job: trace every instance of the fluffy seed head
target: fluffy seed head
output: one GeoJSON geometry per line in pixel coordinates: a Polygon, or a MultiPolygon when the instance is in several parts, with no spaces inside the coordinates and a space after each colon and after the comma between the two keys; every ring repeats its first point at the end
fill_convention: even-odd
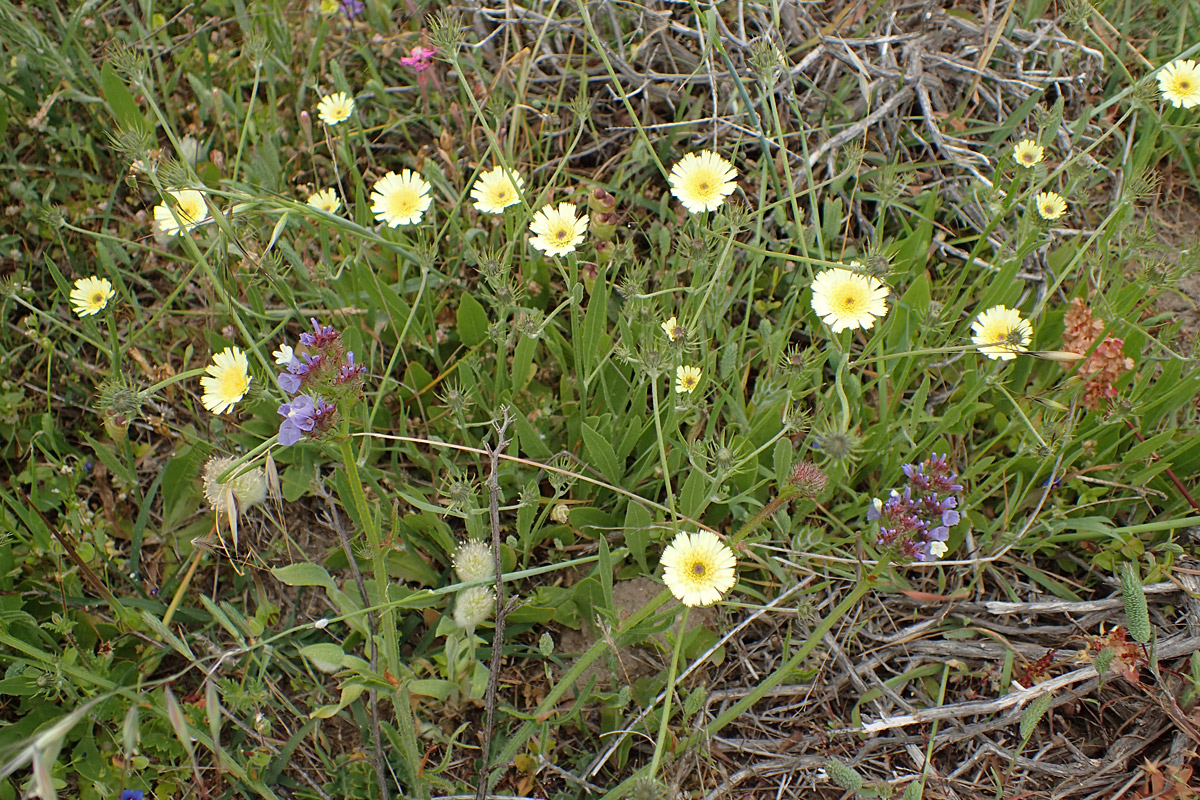
{"type": "Polygon", "coordinates": [[[460,580],[464,582],[493,579],[495,575],[495,569],[494,556],[491,548],[485,543],[481,541],[468,540],[461,543],[454,554],[453,563],[455,571],[460,580]]]}

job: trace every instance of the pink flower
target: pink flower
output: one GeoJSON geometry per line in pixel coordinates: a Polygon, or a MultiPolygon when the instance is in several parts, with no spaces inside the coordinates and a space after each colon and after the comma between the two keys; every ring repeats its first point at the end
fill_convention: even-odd
{"type": "Polygon", "coordinates": [[[431,66],[433,57],[437,51],[437,47],[429,48],[418,45],[412,49],[410,56],[402,57],[399,60],[403,65],[412,67],[418,73],[423,72],[431,66]]]}

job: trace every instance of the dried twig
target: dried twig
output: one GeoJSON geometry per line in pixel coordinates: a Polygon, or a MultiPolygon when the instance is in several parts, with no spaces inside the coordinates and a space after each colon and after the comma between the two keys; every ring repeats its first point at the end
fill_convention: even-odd
{"type": "Polygon", "coordinates": [[[495,445],[484,443],[490,462],[488,478],[486,484],[489,490],[489,516],[491,529],[496,583],[496,614],[489,677],[485,698],[486,719],[483,734],[480,776],[476,791],[476,800],[485,800],[490,786],[490,753],[494,729],[499,677],[502,663],[504,626],[507,610],[503,573],[499,512],[500,490],[498,471],[501,452],[507,448],[511,440],[507,437],[507,430],[513,419],[509,406],[501,406],[501,421],[493,424],[496,435],[495,445]]]}

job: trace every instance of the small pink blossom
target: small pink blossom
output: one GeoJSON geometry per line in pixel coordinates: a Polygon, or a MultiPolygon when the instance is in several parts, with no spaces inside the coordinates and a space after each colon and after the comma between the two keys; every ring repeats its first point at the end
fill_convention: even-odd
{"type": "Polygon", "coordinates": [[[433,57],[437,51],[437,47],[427,48],[419,45],[411,49],[411,56],[402,56],[399,60],[401,64],[412,67],[418,73],[423,72],[431,66],[433,57]]]}

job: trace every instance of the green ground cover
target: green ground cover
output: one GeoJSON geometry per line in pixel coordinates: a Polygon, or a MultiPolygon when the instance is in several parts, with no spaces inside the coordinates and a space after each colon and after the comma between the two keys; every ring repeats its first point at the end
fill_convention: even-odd
{"type": "Polygon", "coordinates": [[[1200,736],[1196,542],[1200,541],[1200,376],[1192,274],[1198,262],[1196,3],[948,6],[848,3],[428,5],[388,2],[0,3],[2,169],[0,407],[0,797],[156,798],[599,797],[1187,797],[1200,736]]]}

